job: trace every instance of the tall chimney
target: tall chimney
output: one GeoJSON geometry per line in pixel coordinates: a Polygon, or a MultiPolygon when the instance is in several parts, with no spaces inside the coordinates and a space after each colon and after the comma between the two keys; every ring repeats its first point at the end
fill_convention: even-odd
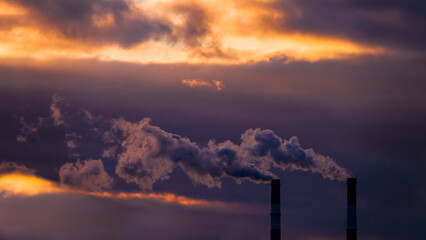
{"type": "Polygon", "coordinates": [[[271,214],[270,212],[271,219],[270,240],[280,240],[281,238],[281,225],[280,220],[281,216],[280,205],[280,181],[279,179],[275,179],[271,181],[271,214]]]}
{"type": "Polygon", "coordinates": [[[347,230],[346,228],[347,234],[347,240],[356,240],[357,238],[357,230],[356,209],[356,187],[357,179],[355,178],[348,178],[347,181],[347,230]]]}

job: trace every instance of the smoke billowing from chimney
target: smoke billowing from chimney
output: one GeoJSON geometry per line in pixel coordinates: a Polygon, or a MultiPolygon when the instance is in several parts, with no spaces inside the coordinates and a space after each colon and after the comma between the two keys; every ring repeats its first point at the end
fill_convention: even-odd
{"type": "MultiPolygon", "coordinates": [[[[321,174],[324,178],[343,181],[352,176],[348,170],[337,164],[332,158],[317,153],[312,149],[302,148],[297,137],[293,136],[288,140],[283,140],[271,130],[251,129],[246,130],[241,136],[241,144],[236,144],[228,140],[218,143],[214,140],[210,140],[206,146],[202,147],[189,139],[172,133],[167,132],[156,126],[151,125],[149,117],[137,122],[127,121],[123,118],[115,119],[105,121],[101,116],[96,117],[85,109],[81,109],[79,114],[83,113],[85,122],[88,123],[94,137],[102,136],[103,142],[107,145],[102,155],[103,158],[116,159],[115,173],[129,183],[135,183],[145,190],[151,190],[153,185],[158,181],[168,179],[170,175],[176,168],[180,168],[195,184],[201,184],[211,187],[221,187],[222,178],[228,177],[232,178],[238,183],[245,180],[257,183],[268,183],[277,177],[271,170],[275,168],[292,171],[297,170],[308,171],[321,174]]],[[[111,187],[113,179],[103,168],[103,160],[92,161],[63,164],[60,174],[62,182],[85,189],[103,189],[111,187]]],[[[54,126],[63,126],[67,131],[65,138],[68,149],[75,152],[79,147],[74,140],[85,137],[73,128],[74,122],[63,108],[65,100],[55,93],[50,106],[50,113],[54,126]]],[[[25,136],[21,134],[16,137],[21,141],[26,141],[25,136]]],[[[43,126],[47,127],[48,123],[44,124],[45,117],[40,117],[43,121],[43,126]]],[[[80,157],[78,153],[69,156],[80,157]]]]}
{"type": "Polygon", "coordinates": [[[357,179],[355,178],[348,178],[347,181],[347,230],[346,228],[347,234],[347,240],[356,240],[357,238],[357,228],[356,207],[356,189],[357,179]]]}
{"type": "Polygon", "coordinates": [[[167,132],[156,126],[152,126],[147,118],[135,123],[130,122],[120,118],[112,121],[112,130],[105,133],[105,142],[114,142],[121,147],[116,168],[117,175],[129,182],[137,183],[142,189],[151,189],[153,184],[157,181],[167,179],[176,167],[180,167],[190,178],[194,184],[203,184],[209,187],[220,187],[222,177],[232,177],[237,181],[247,180],[258,183],[263,182],[268,182],[277,177],[270,170],[275,167],[284,170],[296,170],[309,171],[320,174],[325,178],[341,180],[345,180],[351,175],[346,169],[340,166],[331,158],[317,153],[310,149],[304,149],[300,145],[297,137],[292,137],[288,140],[284,140],[279,137],[271,130],[249,129],[241,135],[242,142],[238,145],[228,141],[220,143],[210,140],[207,147],[201,147],[187,138],[167,132]]]}

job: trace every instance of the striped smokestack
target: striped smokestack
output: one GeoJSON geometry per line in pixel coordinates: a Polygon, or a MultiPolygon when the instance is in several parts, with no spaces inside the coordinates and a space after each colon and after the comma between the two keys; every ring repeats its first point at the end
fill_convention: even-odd
{"type": "Polygon", "coordinates": [[[356,185],[357,181],[356,178],[348,178],[347,181],[347,230],[346,228],[347,234],[347,240],[356,240],[357,238],[357,230],[356,209],[356,185]]]}
{"type": "Polygon", "coordinates": [[[280,220],[281,216],[280,205],[280,181],[279,179],[275,179],[271,181],[271,214],[270,212],[271,220],[270,240],[280,240],[281,238],[281,225],[280,220]]]}

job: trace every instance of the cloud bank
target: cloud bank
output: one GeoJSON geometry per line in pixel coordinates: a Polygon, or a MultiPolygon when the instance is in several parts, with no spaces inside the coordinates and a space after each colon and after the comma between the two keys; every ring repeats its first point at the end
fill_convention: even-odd
{"type": "MultiPolygon", "coordinates": [[[[377,23],[373,14],[360,15],[344,4],[336,7],[327,0],[320,3],[332,6],[320,16],[310,9],[323,9],[315,5],[302,1],[210,0],[212,1],[196,0],[143,1],[131,0],[0,0],[0,3],[8,2],[3,13],[0,9],[0,31],[5,33],[0,39],[3,48],[0,57],[8,56],[41,59],[69,58],[73,59],[90,58],[131,62],[146,62],[168,63],[185,62],[233,64],[272,60],[285,57],[287,61],[294,60],[315,61],[325,59],[337,59],[348,58],[355,55],[381,55],[388,50],[378,38],[370,40],[357,32],[375,33],[368,29],[362,23],[377,23]],[[349,14],[343,19],[344,27],[351,24],[351,17],[362,22],[348,34],[342,36],[339,21],[329,21],[329,15],[342,17],[336,9],[349,14]],[[335,25],[339,31],[330,32],[335,25]],[[4,16],[8,10],[14,14],[4,16]]],[[[393,25],[376,24],[391,33],[385,28],[401,30],[393,25]]],[[[420,33],[418,37],[425,38],[420,33]]]]}

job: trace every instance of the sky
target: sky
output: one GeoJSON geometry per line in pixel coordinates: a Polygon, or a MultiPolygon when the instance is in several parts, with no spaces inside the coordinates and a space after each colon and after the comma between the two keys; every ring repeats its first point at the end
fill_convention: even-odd
{"type": "Polygon", "coordinates": [[[282,239],[340,240],[346,237],[346,178],[357,177],[358,239],[374,240],[421,239],[426,233],[426,88],[426,3],[418,0],[162,0],[0,0],[0,240],[55,240],[59,239],[124,240],[194,240],[269,239],[270,179],[281,178],[282,239]]]}

